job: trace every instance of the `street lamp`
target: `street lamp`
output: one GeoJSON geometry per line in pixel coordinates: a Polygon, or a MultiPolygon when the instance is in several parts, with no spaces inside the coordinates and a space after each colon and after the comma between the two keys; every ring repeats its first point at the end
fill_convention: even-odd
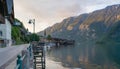
{"type": "Polygon", "coordinates": [[[35,19],[30,19],[28,23],[31,24],[33,23],[33,42],[35,39],[35,19]]]}
{"type": "Polygon", "coordinates": [[[35,19],[30,19],[28,23],[31,24],[33,23],[33,33],[35,33],[35,19]]]}

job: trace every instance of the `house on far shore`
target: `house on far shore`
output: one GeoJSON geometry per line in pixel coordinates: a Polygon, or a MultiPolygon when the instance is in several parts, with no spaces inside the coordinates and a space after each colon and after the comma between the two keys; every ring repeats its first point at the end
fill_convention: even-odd
{"type": "Polygon", "coordinates": [[[7,46],[11,46],[12,43],[11,32],[12,25],[14,24],[14,5],[13,0],[0,0],[0,47],[7,46]]]}

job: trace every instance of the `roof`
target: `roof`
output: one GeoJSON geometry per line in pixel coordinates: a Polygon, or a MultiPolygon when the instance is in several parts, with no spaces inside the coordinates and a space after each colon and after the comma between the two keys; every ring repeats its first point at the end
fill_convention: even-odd
{"type": "Polygon", "coordinates": [[[7,7],[8,13],[9,14],[11,14],[13,9],[12,10],[13,6],[13,0],[6,0],[7,7]]]}
{"type": "Polygon", "coordinates": [[[7,9],[7,16],[9,16],[9,20],[11,24],[12,24],[16,23],[14,21],[14,5],[13,0],[6,0],[6,3],[7,7],[6,5],[7,9]]]}
{"type": "Polygon", "coordinates": [[[1,5],[0,6],[1,6],[0,10],[2,10],[2,12],[0,14],[0,23],[5,23],[5,17],[8,17],[8,21],[9,20],[11,24],[14,24],[14,5],[13,0],[1,0],[3,1],[0,0],[1,5]],[[4,9],[4,10],[3,11],[3,9],[4,9]],[[3,12],[5,13],[2,13],[3,12]]]}

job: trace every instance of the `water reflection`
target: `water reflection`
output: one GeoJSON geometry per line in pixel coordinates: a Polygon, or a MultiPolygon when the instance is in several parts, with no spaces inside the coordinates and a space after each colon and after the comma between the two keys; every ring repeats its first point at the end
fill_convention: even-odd
{"type": "Polygon", "coordinates": [[[53,61],[60,62],[61,62],[61,63],[63,67],[67,67],[71,69],[71,68],[92,69],[120,69],[120,65],[119,67],[120,61],[120,54],[119,56],[120,50],[120,46],[118,45],[106,45],[100,44],[102,45],[98,45],[91,43],[82,43],[84,44],[77,45],[77,44],[74,46],[63,46],[54,48],[51,50],[49,50],[47,54],[49,58],[50,57],[53,61]]]}

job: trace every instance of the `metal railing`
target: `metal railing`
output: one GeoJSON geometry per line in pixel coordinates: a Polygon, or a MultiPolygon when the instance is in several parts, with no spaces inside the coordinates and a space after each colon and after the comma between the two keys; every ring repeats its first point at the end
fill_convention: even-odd
{"type": "Polygon", "coordinates": [[[29,69],[30,67],[30,58],[32,58],[32,52],[31,45],[26,49],[28,50],[23,50],[17,57],[16,65],[15,69],[29,69]]]}
{"type": "Polygon", "coordinates": [[[15,69],[27,69],[26,65],[27,63],[27,53],[25,52],[24,54],[20,55],[17,56],[17,65],[15,69]]]}
{"type": "Polygon", "coordinates": [[[38,64],[43,66],[40,66],[40,68],[45,69],[45,55],[44,46],[38,45],[32,45],[32,44],[26,49],[28,50],[23,50],[17,57],[16,65],[15,69],[27,69],[31,68],[36,69],[38,64]],[[39,59],[37,58],[42,59],[38,61],[37,59],[39,59]],[[34,61],[33,62],[33,60],[34,60],[34,61]],[[32,66],[34,67],[31,67],[32,66]]]}

